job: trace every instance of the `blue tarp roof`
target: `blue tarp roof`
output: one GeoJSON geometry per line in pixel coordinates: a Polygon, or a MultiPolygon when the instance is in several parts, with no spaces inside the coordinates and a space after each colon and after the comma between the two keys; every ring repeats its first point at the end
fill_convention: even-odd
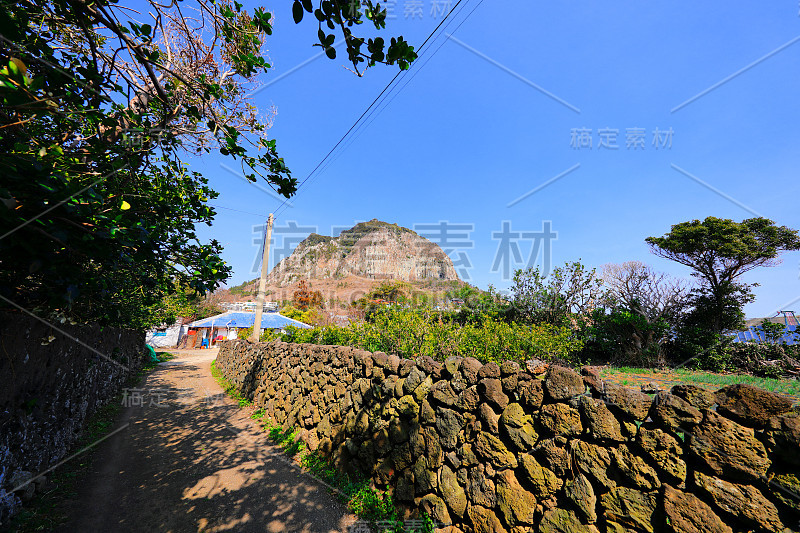
{"type": "MultiPolygon", "coordinates": [[[[230,311],[225,313],[193,322],[187,325],[190,327],[197,328],[220,327],[243,328],[253,327],[255,319],[255,312],[246,312],[230,311]]],[[[289,325],[301,328],[310,328],[310,326],[301,322],[284,316],[278,313],[266,312],[262,314],[262,329],[281,329],[289,325]]]]}
{"type": "MultiPolygon", "coordinates": [[[[750,341],[765,342],[765,337],[763,329],[760,325],[756,325],[747,330],[738,332],[735,335],[734,342],[745,342],[750,341]]],[[[790,345],[795,344],[797,340],[794,334],[798,326],[792,325],[787,325],[783,337],[776,342],[780,343],[782,342],[790,345]]]]}

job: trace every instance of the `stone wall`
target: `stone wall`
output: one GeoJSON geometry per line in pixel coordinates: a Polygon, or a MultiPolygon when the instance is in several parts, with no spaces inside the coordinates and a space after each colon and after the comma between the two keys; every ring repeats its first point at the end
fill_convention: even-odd
{"type": "Polygon", "coordinates": [[[416,361],[346,347],[230,341],[222,343],[216,364],[224,375],[280,425],[298,428],[307,445],[331,457],[340,468],[369,475],[376,488],[389,491],[409,515],[423,509],[453,532],[526,531],[569,532],[677,531],[693,532],[797,531],[800,520],[800,418],[789,400],[750,386],[729,386],[715,393],[685,384],[651,395],[602,382],[591,367],[579,373],[530,360],[524,369],[514,362],[482,364],[474,359],[450,358],[442,364],[426,357],[416,361]]]}
{"type": "Polygon", "coordinates": [[[57,325],[63,334],[52,327],[21,313],[0,313],[0,374],[2,382],[0,386],[0,524],[19,508],[20,499],[30,498],[37,486],[41,486],[41,478],[12,494],[8,492],[63,459],[80,434],[88,416],[118,393],[128,378],[138,372],[145,360],[144,335],[133,331],[93,326],[57,325]]]}

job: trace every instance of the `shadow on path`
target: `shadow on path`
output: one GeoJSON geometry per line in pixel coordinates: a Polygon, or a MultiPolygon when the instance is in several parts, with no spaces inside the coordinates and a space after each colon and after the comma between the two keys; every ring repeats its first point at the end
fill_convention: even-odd
{"type": "Polygon", "coordinates": [[[142,398],[124,409],[117,427],[129,426],[99,445],[90,473],[82,482],[70,521],[57,531],[117,531],[210,532],[214,531],[305,532],[343,532],[356,520],[326,488],[292,467],[268,441],[265,432],[226,396],[210,375],[213,352],[200,355],[185,354],[168,363],[161,364],[137,389],[143,389],[142,398]]]}

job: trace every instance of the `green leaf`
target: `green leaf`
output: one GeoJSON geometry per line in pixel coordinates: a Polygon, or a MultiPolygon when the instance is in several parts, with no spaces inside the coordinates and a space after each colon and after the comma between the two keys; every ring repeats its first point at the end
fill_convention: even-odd
{"type": "Polygon", "coordinates": [[[301,22],[303,18],[304,12],[303,6],[299,0],[295,0],[292,7],[293,18],[295,23],[301,22]]]}
{"type": "Polygon", "coordinates": [[[27,74],[27,69],[25,63],[19,59],[15,58],[11,58],[9,62],[9,69],[11,74],[15,76],[23,76],[27,74]]]}

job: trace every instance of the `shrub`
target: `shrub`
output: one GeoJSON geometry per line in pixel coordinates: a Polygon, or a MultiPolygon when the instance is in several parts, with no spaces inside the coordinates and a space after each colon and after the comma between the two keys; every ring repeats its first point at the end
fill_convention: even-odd
{"type": "Polygon", "coordinates": [[[539,267],[530,267],[524,270],[517,270],[514,275],[512,288],[514,313],[519,320],[528,323],[548,323],[556,325],[570,324],[575,315],[587,316],[602,297],[602,282],[597,276],[594,269],[588,270],[578,261],[565,263],[564,267],[556,267],[551,273],[539,271],[539,267]]]}
{"type": "MultiPolygon", "coordinates": [[[[267,330],[262,331],[261,335],[259,339],[260,342],[269,342],[280,338],[280,335],[275,333],[271,330],[267,329],[267,330]]],[[[243,340],[250,339],[253,331],[253,325],[252,327],[239,329],[237,333],[237,338],[243,340]]]]}
{"type": "Polygon", "coordinates": [[[729,337],[711,332],[708,328],[695,325],[682,324],[676,330],[675,334],[665,346],[670,365],[678,365],[683,366],[689,364],[692,368],[714,371],[727,371],[729,364],[730,353],[724,347],[732,341],[729,337]]]}
{"type": "Polygon", "coordinates": [[[777,344],[779,343],[786,332],[786,326],[783,324],[772,322],[765,318],[760,325],[761,329],[763,332],[766,343],[777,344]]]}
{"type": "Polygon", "coordinates": [[[769,344],[749,342],[733,343],[725,347],[728,354],[728,365],[730,370],[738,370],[762,377],[778,378],[784,375],[789,368],[794,366],[797,362],[789,360],[800,358],[800,347],[795,345],[769,344]]]}
{"type": "Polygon", "coordinates": [[[601,308],[594,311],[591,316],[591,320],[582,328],[582,334],[591,344],[595,356],[618,365],[639,366],[650,366],[664,364],[663,344],[666,340],[670,325],[665,319],[658,319],[651,322],[644,315],[624,309],[613,309],[609,312],[601,308]]]}
{"type": "Polygon", "coordinates": [[[371,522],[375,522],[379,520],[387,520],[398,521],[398,514],[391,497],[388,493],[379,493],[368,486],[370,485],[365,485],[349,499],[348,506],[350,511],[367,521],[371,522]]]}
{"type": "Polygon", "coordinates": [[[427,310],[414,310],[389,307],[376,310],[370,322],[349,325],[345,327],[329,326],[307,329],[293,329],[284,339],[291,342],[330,345],[345,345],[358,347],[371,351],[382,351],[408,358],[428,356],[441,361],[450,356],[474,357],[484,362],[511,360],[524,361],[534,357],[549,360],[556,359],[576,364],[575,356],[583,348],[583,341],[567,327],[544,324],[525,325],[499,321],[488,317],[462,325],[445,315],[427,310]]]}

